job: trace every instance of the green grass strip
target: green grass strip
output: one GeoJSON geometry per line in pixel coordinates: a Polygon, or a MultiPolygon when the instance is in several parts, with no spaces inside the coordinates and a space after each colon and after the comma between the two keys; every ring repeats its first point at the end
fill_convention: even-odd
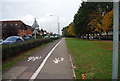
{"type": "Polygon", "coordinates": [[[66,41],[69,52],[72,55],[73,59],[72,57],[74,64],[75,68],[75,72],[77,77],[75,78],[80,79],[82,78],[82,74],[87,74],[86,78],[89,79],[111,79],[112,75],[112,41],[98,41],[92,40],[94,41],[89,40],[85,40],[70,38],[66,38],[66,41]]]}

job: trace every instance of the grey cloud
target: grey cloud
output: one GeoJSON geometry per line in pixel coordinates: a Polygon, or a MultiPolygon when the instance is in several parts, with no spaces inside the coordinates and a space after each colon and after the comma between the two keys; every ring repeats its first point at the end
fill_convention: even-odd
{"type": "MultiPolygon", "coordinates": [[[[2,15],[3,13],[2,18],[1,20],[5,19],[7,20],[20,19],[29,15],[30,15],[37,18],[38,20],[38,24],[39,22],[40,28],[48,29],[46,30],[57,33],[57,19],[54,17],[45,16],[48,14],[51,13],[54,15],[55,15],[59,16],[59,20],[61,29],[65,26],[66,26],[71,22],[73,21],[74,14],[76,13],[81,3],[81,0],[38,0],[40,1],[36,0],[24,0],[23,2],[19,0],[13,0],[13,2],[11,2],[9,0],[5,0],[5,1],[2,2],[2,10],[3,8],[2,15]],[[46,21],[46,23],[41,23],[43,22],[39,20],[41,19],[42,20],[41,18],[43,18],[44,22],[46,21]],[[49,21],[52,20],[54,21],[49,21]],[[9,1],[8,3],[7,1],[8,1],[9,1]]],[[[26,18],[26,20],[24,20],[27,24],[31,25],[33,22],[33,20],[29,20],[29,22],[26,18]]]]}

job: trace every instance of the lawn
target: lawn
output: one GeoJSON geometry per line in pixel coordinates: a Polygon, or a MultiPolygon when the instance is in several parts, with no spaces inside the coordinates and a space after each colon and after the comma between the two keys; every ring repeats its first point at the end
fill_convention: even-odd
{"type": "MultiPolygon", "coordinates": [[[[77,79],[81,79],[84,74],[86,75],[86,79],[111,79],[112,75],[112,41],[104,41],[88,40],[77,39],[71,38],[66,38],[66,41],[69,53],[71,54],[75,68],[76,77],[77,79]]],[[[120,75],[120,72],[119,73],[120,75]]]]}

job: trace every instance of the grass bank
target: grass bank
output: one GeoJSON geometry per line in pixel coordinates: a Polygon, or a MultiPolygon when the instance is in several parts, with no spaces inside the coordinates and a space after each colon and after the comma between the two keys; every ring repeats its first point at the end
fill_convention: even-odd
{"type": "MultiPolygon", "coordinates": [[[[66,38],[66,42],[68,47],[69,53],[72,55],[75,68],[76,77],[77,79],[81,79],[84,74],[85,74],[87,79],[111,79],[112,75],[112,41],[96,41],[76,39],[70,38],[66,38]]],[[[119,73],[120,75],[120,70],[119,73]]]]}

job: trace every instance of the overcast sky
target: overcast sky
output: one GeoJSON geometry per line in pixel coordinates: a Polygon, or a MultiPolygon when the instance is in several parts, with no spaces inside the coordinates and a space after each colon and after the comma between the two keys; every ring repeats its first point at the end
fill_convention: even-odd
{"type": "Polygon", "coordinates": [[[78,9],[81,4],[82,1],[80,0],[38,0],[40,1],[36,0],[17,0],[17,3],[16,0],[3,0],[2,3],[2,18],[1,16],[0,20],[22,20],[25,24],[32,25],[35,17],[37,21],[41,30],[41,28],[45,29],[50,32],[56,33],[58,32],[57,27],[57,16],[59,17],[60,29],[61,29],[66,26],[70,24],[73,20],[73,18],[78,9]],[[54,15],[52,16],[49,15],[54,15]]]}

